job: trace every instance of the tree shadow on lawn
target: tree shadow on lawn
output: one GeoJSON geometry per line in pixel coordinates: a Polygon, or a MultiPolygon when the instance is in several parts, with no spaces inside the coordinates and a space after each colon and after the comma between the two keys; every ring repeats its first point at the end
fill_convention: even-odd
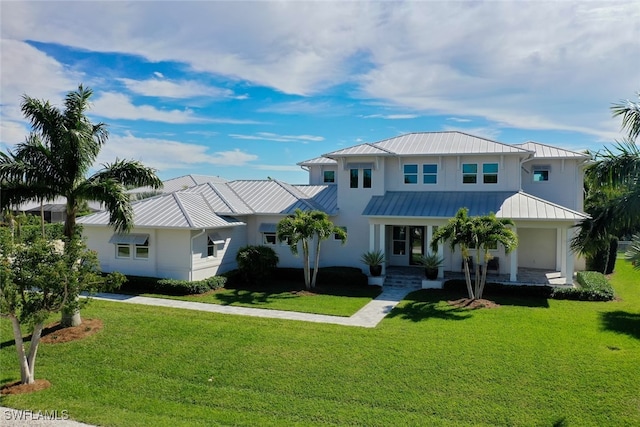
{"type": "Polygon", "coordinates": [[[615,332],[626,334],[636,339],[640,339],[640,314],[621,311],[615,311],[611,312],[600,313],[603,329],[615,332]]]}
{"type": "Polygon", "coordinates": [[[465,308],[449,305],[446,301],[456,297],[453,293],[437,290],[419,290],[411,293],[405,297],[405,302],[394,308],[387,316],[387,318],[399,317],[403,319],[418,322],[430,319],[459,320],[464,320],[472,317],[471,310],[465,308]]]}

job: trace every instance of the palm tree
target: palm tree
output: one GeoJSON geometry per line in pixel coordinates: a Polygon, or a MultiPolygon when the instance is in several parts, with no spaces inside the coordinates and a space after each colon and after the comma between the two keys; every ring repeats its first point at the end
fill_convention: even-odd
{"type": "Polygon", "coordinates": [[[293,214],[288,216],[282,220],[277,224],[277,235],[280,242],[287,241],[293,255],[298,255],[298,244],[301,243],[303,254],[303,265],[305,284],[307,290],[315,287],[320,255],[320,250],[321,242],[334,235],[344,243],[346,242],[347,235],[345,230],[333,224],[326,213],[319,211],[310,211],[306,212],[298,209],[293,214]],[[313,275],[310,269],[310,247],[315,239],[315,261],[313,275]]]}
{"type": "Polygon", "coordinates": [[[506,255],[518,246],[518,237],[508,226],[514,226],[514,222],[510,219],[496,217],[493,212],[488,215],[469,217],[467,208],[462,208],[457,211],[455,217],[450,219],[446,225],[438,228],[434,234],[431,243],[431,250],[437,252],[439,242],[449,241],[450,247],[454,251],[456,246],[460,246],[463,258],[463,263],[468,294],[470,299],[481,299],[486,281],[487,264],[491,257],[489,250],[499,244],[503,245],[506,255]],[[480,271],[480,261],[475,264],[475,287],[472,287],[468,261],[471,248],[475,248],[477,260],[484,260],[482,271],[480,271]]]}
{"type": "MultiPolygon", "coordinates": [[[[622,128],[628,130],[628,138],[616,143],[612,149],[607,147],[593,155],[595,162],[585,170],[585,186],[587,190],[587,196],[585,200],[585,210],[591,217],[580,222],[578,233],[572,242],[572,247],[592,259],[606,258],[610,256],[610,246],[619,236],[640,231],[640,149],[634,140],[640,135],[640,104],[628,100],[612,106],[613,117],[622,116],[622,128]]],[[[605,272],[609,272],[604,265],[605,272]]]]}
{"type": "MultiPolygon", "coordinates": [[[[127,191],[128,186],[148,186],[159,189],[163,184],[153,170],[136,161],[118,160],[110,164],[105,164],[102,169],[91,176],[87,176],[109,135],[104,123],[93,124],[86,115],[93,91],[80,85],[77,90],[68,93],[64,101],[65,109],[61,110],[53,106],[47,101],[35,99],[24,95],[21,105],[22,112],[30,122],[33,130],[25,142],[17,145],[14,151],[0,156],[0,179],[9,183],[11,201],[22,201],[32,199],[51,199],[58,196],[66,197],[66,214],[64,233],[69,241],[76,232],[76,217],[84,202],[89,201],[101,202],[110,214],[110,223],[119,232],[125,232],[133,228],[133,212],[127,191]]],[[[80,322],[79,315],[74,322],[80,322]]],[[[75,299],[69,298],[70,303],[75,299]]]]}
{"type": "Polygon", "coordinates": [[[630,262],[631,262],[635,269],[640,270],[640,233],[633,236],[630,246],[625,253],[625,259],[630,262]]]}

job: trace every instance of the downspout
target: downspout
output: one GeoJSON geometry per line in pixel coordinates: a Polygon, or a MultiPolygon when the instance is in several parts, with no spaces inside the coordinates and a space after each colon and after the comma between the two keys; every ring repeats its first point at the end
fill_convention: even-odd
{"type": "Polygon", "coordinates": [[[200,232],[192,237],[191,238],[190,251],[189,255],[190,259],[189,280],[190,281],[194,280],[193,279],[193,243],[195,239],[203,235],[206,231],[207,230],[203,229],[200,232]]]}

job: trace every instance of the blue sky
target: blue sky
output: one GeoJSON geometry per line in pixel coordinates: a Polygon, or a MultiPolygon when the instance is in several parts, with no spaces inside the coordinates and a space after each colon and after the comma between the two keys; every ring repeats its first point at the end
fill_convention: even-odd
{"type": "Polygon", "coordinates": [[[307,176],[295,163],[348,146],[376,141],[409,132],[459,130],[509,144],[532,140],[575,150],[597,150],[621,137],[619,120],[611,118],[610,105],[624,98],[635,99],[640,87],[640,10],[637,2],[174,2],[163,1],[111,2],[5,2],[0,2],[1,30],[0,95],[0,150],[6,150],[23,141],[29,129],[18,108],[23,94],[60,103],[66,93],[82,83],[94,90],[91,118],[109,124],[110,138],[99,158],[100,163],[112,162],[116,157],[140,160],[157,169],[162,180],[186,174],[218,175],[228,179],[262,179],[270,177],[293,183],[306,183],[307,176]]]}

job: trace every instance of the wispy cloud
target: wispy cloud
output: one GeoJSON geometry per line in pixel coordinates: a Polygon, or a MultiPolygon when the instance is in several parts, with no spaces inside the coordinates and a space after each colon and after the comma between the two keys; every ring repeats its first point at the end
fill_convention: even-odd
{"type": "Polygon", "coordinates": [[[221,98],[230,98],[234,96],[233,91],[226,89],[209,86],[194,81],[184,80],[177,80],[175,81],[162,78],[149,79],[145,80],[135,80],[127,78],[120,78],[116,80],[120,80],[130,91],[143,96],[159,97],[185,99],[198,97],[221,98]]]}
{"type": "Polygon", "coordinates": [[[279,142],[299,142],[303,143],[316,142],[324,141],[324,137],[311,135],[280,135],[272,133],[264,132],[258,132],[254,134],[230,134],[229,136],[234,139],[251,140],[261,140],[279,142]]]}
{"type": "Polygon", "coordinates": [[[184,143],[178,141],[155,138],[144,138],[136,137],[131,132],[120,135],[111,135],[107,144],[103,147],[98,160],[101,164],[112,162],[117,158],[123,158],[139,160],[146,165],[160,170],[177,169],[187,169],[202,165],[212,165],[218,167],[229,167],[244,166],[258,159],[257,155],[249,153],[238,148],[230,150],[218,151],[211,151],[210,147],[204,145],[184,143]]]}
{"type": "Polygon", "coordinates": [[[449,117],[445,120],[452,121],[460,123],[464,123],[471,122],[471,119],[462,118],[456,117],[449,117]]]}
{"type": "Polygon", "coordinates": [[[367,119],[376,118],[378,118],[390,120],[396,120],[413,119],[419,117],[419,115],[417,114],[372,114],[370,115],[365,115],[360,117],[367,119]]]}

